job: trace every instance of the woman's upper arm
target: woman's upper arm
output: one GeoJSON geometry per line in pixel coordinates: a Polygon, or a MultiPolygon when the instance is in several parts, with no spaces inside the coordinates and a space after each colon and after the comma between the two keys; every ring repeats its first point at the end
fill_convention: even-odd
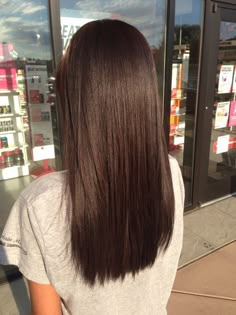
{"type": "Polygon", "coordinates": [[[28,280],[28,284],[30,293],[31,303],[31,315],[62,315],[61,306],[60,296],[56,293],[55,289],[50,285],[46,284],[39,284],[35,282],[28,280]]]}

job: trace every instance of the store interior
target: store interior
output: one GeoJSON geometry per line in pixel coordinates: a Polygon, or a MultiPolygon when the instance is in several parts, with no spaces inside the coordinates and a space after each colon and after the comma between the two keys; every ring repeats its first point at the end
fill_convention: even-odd
{"type": "Polygon", "coordinates": [[[185,205],[190,206],[192,202],[193,183],[194,151],[195,132],[196,126],[197,104],[198,86],[200,63],[200,46],[202,31],[202,19],[204,6],[202,0],[191,1],[183,7],[183,0],[176,0],[176,6],[174,32],[174,43],[172,55],[171,97],[170,112],[169,145],[169,153],[176,158],[181,168],[184,180],[186,196],[185,199],[185,205]]]}
{"type": "Polygon", "coordinates": [[[208,174],[208,181],[216,181],[228,176],[236,175],[236,39],[236,23],[226,22],[222,21],[220,28],[220,38],[218,48],[218,55],[216,77],[214,106],[212,120],[211,141],[209,157],[208,174]]]}
{"type": "Polygon", "coordinates": [[[16,199],[20,191],[30,182],[34,179],[47,173],[55,171],[56,167],[56,156],[59,152],[59,140],[57,136],[57,128],[54,96],[53,91],[53,84],[50,80],[50,75],[52,70],[51,63],[47,61],[25,60],[16,57],[17,53],[14,48],[13,44],[0,44],[0,191],[3,195],[1,199],[1,229],[12,205],[16,199]]]}

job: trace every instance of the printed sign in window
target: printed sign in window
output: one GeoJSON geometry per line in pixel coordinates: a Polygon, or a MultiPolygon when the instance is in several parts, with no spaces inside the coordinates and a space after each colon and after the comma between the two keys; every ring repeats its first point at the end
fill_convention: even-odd
{"type": "Polygon", "coordinates": [[[229,120],[229,124],[227,125],[231,126],[229,127],[236,126],[236,101],[232,101],[230,105],[230,111],[229,120]]]}
{"type": "Polygon", "coordinates": [[[232,92],[235,93],[236,93],[236,65],[235,67],[234,74],[233,83],[232,92]]]}
{"type": "Polygon", "coordinates": [[[221,65],[219,78],[218,93],[231,93],[232,89],[232,84],[234,69],[234,65],[221,65]]]}
{"type": "Polygon", "coordinates": [[[217,105],[215,119],[215,129],[222,128],[223,128],[227,127],[229,114],[230,102],[221,102],[217,103],[217,105]]]}
{"type": "Polygon", "coordinates": [[[226,135],[218,137],[217,142],[217,147],[216,154],[225,153],[223,152],[228,152],[229,148],[229,141],[230,137],[229,135],[226,135]]]}

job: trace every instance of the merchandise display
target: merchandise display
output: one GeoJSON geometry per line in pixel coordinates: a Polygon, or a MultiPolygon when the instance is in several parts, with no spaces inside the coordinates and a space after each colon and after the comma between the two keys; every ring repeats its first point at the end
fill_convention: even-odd
{"type": "Polygon", "coordinates": [[[27,89],[29,116],[31,124],[30,123],[30,128],[32,143],[32,161],[38,161],[48,159],[55,159],[55,150],[53,140],[53,130],[51,114],[51,108],[50,99],[48,91],[48,80],[47,65],[26,65],[26,72],[27,80],[26,78],[27,89]]]}
{"type": "Polygon", "coordinates": [[[29,167],[27,149],[28,145],[25,139],[25,130],[23,125],[21,107],[20,109],[19,93],[16,91],[5,91],[0,90],[0,106],[8,110],[1,111],[0,118],[0,180],[3,180],[16,177],[21,176],[29,175],[29,167]]]}
{"type": "MultiPolygon", "coordinates": [[[[53,129],[51,109],[51,103],[48,80],[48,68],[47,63],[33,64],[22,62],[16,62],[9,52],[0,61],[0,180],[4,180],[17,177],[30,175],[34,176],[35,171],[37,168],[37,173],[44,172],[45,166],[49,164],[48,159],[55,159],[55,153],[53,139],[53,129]]],[[[11,45],[0,44],[1,48],[4,45],[4,50],[13,49],[13,45],[11,45]]],[[[49,165],[46,169],[48,171],[49,165]]]]}
{"type": "MultiPolygon", "coordinates": [[[[236,166],[236,90],[235,86],[236,76],[236,54],[228,54],[229,50],[234,51],[236,44],[236,40],[231,40],[229,41],[220,41],[219,44],[217,71],[215,87],[215,93],[212,128],[212,135],[211,133],[212,143],[209,158],[209,173],[211,177],[217,179],[225,176],[229,172],[235,172],[236,166]],[[212,165],[216,165],[213,169],[212,165]]],[[[227,23],[222,22],[221,28],[227,27],[227,23]]]]}
{"type": "Polygon", "coordinates": [[[178,149],[182,150],[184,145],[185,133],[186,95],[186,88],[188,80],[189,58],[189,51],[186,47],[182,47],[183,49],[181,57],[173,62],[172,67],[172,82],[171,89],[172,87],[171,98],[170,123],[169,148],[170,151],[178,149]]]}

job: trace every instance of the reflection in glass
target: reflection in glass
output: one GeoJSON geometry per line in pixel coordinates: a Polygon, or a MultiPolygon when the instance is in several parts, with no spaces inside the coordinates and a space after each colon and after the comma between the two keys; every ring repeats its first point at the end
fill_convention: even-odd
{"type": "Polygon", "coordinates": [[[220,36],[218,50],[217,73],[216,77],[214,106],[212,124],[211,142],[208,169],[208,181],[210,182],[217,181],[225,177],[235,175],[236,173],[236,23],[222,21],[220,25],[220,36]]]}
{"type": "MultiPolygon", "coordinates": [[[[32,179],[56,169],[55,158],[59,151],[55,153],[57,129],[56,114],[50,82],[48,80],[53,71],[52,64],[51,44],[48,11],[48,0],[36,0],[23,2],[19,0],[5,0],[0,2],[0,25],[1,31],[0,54],[0,190],[10,193],[13,189],[15,198],[20,192],[32,179]]],[[[2,205],[4,210],[9,211],[11,206],[7,203],[2,205]]],[[[6,217],[2,221],[0,213],[0,219],[3,227],[6,217]]],[[[11,197],[11,203],[15,202],[11,197]]]]}
{"type": "Polygon", "coordinates": [[[172,81],[170,125],[169,144],[170,154],[177,159],[182,169],[185,185],[186,193],[186,197],[185,201],[186,205],[191,204],[192,191],[193,155],[194,133],[195,124],[194,126],[198,83],[199,61],[202,16],[203,8],[203,0],[192,1],[176,0],[175,26],[174,43],[172,66],[172,81]]]}
{"type": "Polygon", "coordinates": [[[137,27],[144,35],[153,51],[153,54],[156,62],[159,85],[159,93],[162,97],[163,93],[164,53],[164,41],[166,17],[166,1],[162,0],[145,0],[147,1],[139,0],[130,1],[122,0],[103,0],[99,1],[93,0],[84,0],[74,1],[60,0],[61,12],[61,28],[63,47],[64,52],[67,47],[71,38],[78,28],[90,21],[100,19],[121,19],[137,27]]]}
{"type": "MultiPolygon", "coordinates": [[[[1,0],[0,5],[0,78],[0,198],[1,202],[0,221],[0,234],[1,234],[11,208],[14,202],[20,193],[34,178],[55,170],[56,166],[55,157],[59,157],[59,143],[56,116],[52,86],[48,80],[52,73],[52,61],[48,6],[48,0],[23,1],[19,0],[1,0]]],[[[6,273],[9,277],[17,272],[15,268],[9,267],[0,268],[0,282],[5,280],[6,273]]]]}

